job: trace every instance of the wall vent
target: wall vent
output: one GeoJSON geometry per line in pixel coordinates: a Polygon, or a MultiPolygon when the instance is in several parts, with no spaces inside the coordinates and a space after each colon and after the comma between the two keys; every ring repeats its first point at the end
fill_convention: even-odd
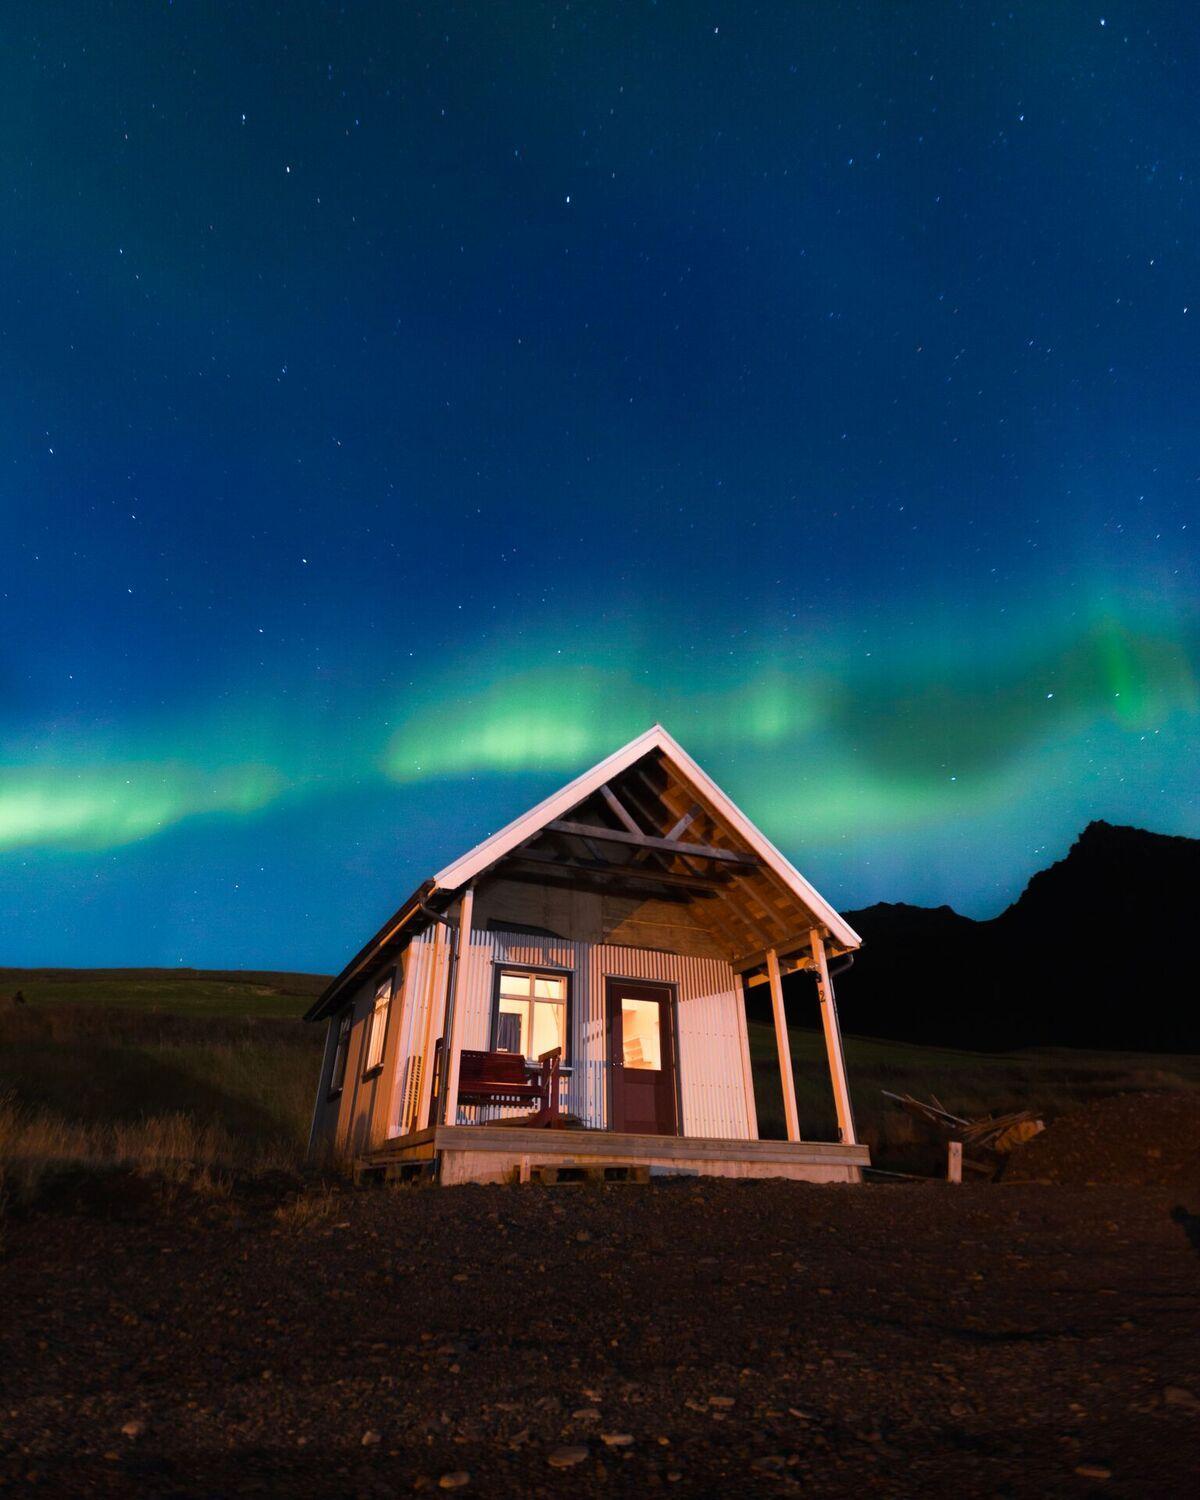
{"type": "Polygon", "coordinates": [[[401,1120],[405,1134],[417,1129],[417,1117],[420,1105],[421,1085],[423,1058],[418,1055],[412,1055],[407,1060],[401,1120]]]}

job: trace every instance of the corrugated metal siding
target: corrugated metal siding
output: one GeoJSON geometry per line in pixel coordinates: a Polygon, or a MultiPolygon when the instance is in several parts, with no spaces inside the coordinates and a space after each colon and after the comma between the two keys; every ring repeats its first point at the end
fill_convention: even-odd
{"type": "MultiPolygon", "coordinates": [[[[411,943],[405,954],[405,978],[402,1019],[403,1033],[397,1055],[398,1083],[392,1127],[394,1133],[419,1128],[420,1122],[403,1118],[404,1092],[408,1061],[415,1057],[422,1057],[430,1011],[441,1005],[444,992],[446,965],[438,963],[433,929],[411,943]]],[[[432,1058],[422,1061],[425,1068],[432,1065],[432,1058]]],[[[427,1085],[423,1096],[428,1097],[427,1085]]]]}
{"type": "MultiPolygon", "coordinates": [[[[561,1106],[597,1129],[606,1125],[608,1086],[605,1027],[605,979],[610,976],[672,984],[677,994],[678,1068],[683,1135],[746,1140],[755,1136],[753,1117],[747,1106],[740,986],[729,965],[718,959],[687,956],[610,944],[595,944],[501,932],[474,932],[464,960],[463,1008],[458,1023],[463,1048],[486,1050],[490,1042],[494,965],[501,963],[571,971],[572,1049],[571,1073],[561,1080],[561,1106]]],[[[423,1005],[433,947],[432,933],[424,933],[411,944],[407,965],[406,1001],[411,993],[423,1005]]],[[[463,1106],[458,1111],[458,1123],[473,1123],[523,1111],[463,1106]]],[[[412,1049],[420,1046],[424,1020],[411,1028],[412,1049]]]]}

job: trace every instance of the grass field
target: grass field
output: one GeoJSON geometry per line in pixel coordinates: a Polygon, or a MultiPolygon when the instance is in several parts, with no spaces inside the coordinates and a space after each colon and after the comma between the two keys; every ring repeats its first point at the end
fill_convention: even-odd
{"type": "Polygon", "coordinates": [[[230,1169],[299,1168],[304,1156],[323,1041],[322,1028],[306,1025],[299,1019],[326,981],[320,976],[229,972],[0,969],[0,998],[20,991],[26,1003],[0,1006],[0,1178],[8,1195],[28,1195],[49,1170],[73,1163],[123,1163],[146,1169],[191,1174],[230,1169]]]}
{"type": "MultiPolygon", "coordinates": [[[[326,981],[320,976],[238,972],[0,970],[0,998],[21,990],[27,1003],[0,1007],[0,1167],[13,1191],[56,1163],[122,1161],[151,1166],[222,1168],[299,1167],[303,1161],[323,1038],[322,1028],[304,1025],[299,1018],[326,981]]],[[[881,1089],[936,1097],[954,1112],[978,1116],[1032,1105],[1049,1117],[1106,1094],[1200,1088],[1200,1058],[1083,1052],[1056,1048],[997,1056],[849,1037],[845,1049],[859,1132],[883,1166],[935,1170],[937,1150],[914,1123],[882,1099],[881,1089]]],[[[794,1029],[790,1036],[803,1136],[831,1140],[836,1134],[822,1038],[817,1031],[794,1029]]],[[[784,1135],[774,1033],[770,1026],[752,1022],[749,1031],[762,1135],[784,1135]]]]}
{"type": "Polygon", "coordinates": [[[274,1017],[299,1018],[328,982],[328,976],[281,972],[211,971],[188,969],[30,969],[0,968],[0,998],[20,991],[30,1005],[40,1006],[68,1004],[114,1007],[142,1012],[203,1017],[274,1017]]]}

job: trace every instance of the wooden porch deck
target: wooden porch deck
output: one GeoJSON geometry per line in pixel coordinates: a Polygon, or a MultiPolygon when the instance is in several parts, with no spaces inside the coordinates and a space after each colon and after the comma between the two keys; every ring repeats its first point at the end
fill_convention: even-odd
{"type": "Polygon", "coordinates": [[[817,1182],[860,1182],[862,1168],[870,1165],[867,1146],[805,1141],[751,1140],[624,1134],[599,1130],[551,1130],[491,1125],[437,1126],[395,1138],[355,1161],[355,1179],[399,1179],[433,1172],[443,1185],[525,1181],[538,1177],[548,1180],[578,1170],[580,1176],[602,1175],[602,1169],[632,1177],[668,1175],[779,1178],[817,1182]]]}

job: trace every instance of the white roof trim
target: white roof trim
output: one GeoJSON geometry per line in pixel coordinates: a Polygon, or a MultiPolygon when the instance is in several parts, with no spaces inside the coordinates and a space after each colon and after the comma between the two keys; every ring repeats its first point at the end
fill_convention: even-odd
{"type": "Polygon", "coordinates": [[[777,876],[845,949],[859,948],[862,939],[758,829],[660,724],[655,725],[437,873],[433,880],[437,888],[454,891],[469,883],[544,827],[595,792],[609,780],[655,749],[660,750],[678,771],[777,876]]]}

